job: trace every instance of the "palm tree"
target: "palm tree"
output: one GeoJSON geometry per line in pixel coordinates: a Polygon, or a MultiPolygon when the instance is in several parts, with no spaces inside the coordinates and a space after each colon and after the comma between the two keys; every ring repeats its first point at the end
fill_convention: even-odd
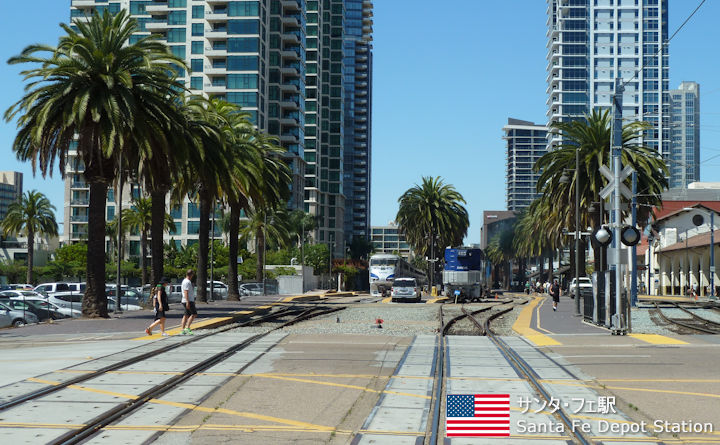
{"type": "Polygon", "coordinates": [[[440,250],[447,246],[454,246],[461,245],[466,234],[469,224],[468,212],[463,205],[465,201],[461,194],[451,185],[445,184],[441,177],[423,177],[421,185],[416,185],[405,192],[399,199],[399,209],[396,218],[400,232],[404,234],[408,242],[420,257],[430,256],[434,267],[431,273],[433,277],[437,267],[435,260],[444,253],[440,250]]]}
{"type": "Polygon", "coordinates": [[[240,235],[245,238],[254,238],[256,243],[257,266],[256,267],[256,281],[262,281],[264,274],[263,270],[266,245],[272,245],[281,246],[286,245],[291,238],[288,222],[287,213],[284,209],[261,208],[257,209],[252,209],[248,214],[247,219],[240,222],[240,235]]]}
{"type": "Polygon", "coordinates": [[[123,169],[119,159],[122,151],[153,139],[151,133],[157,130],[167,131],[167,117],[161,114],[183,88],[175,79],[175,67],[184,65],[183,61],[171,53],[166,45],[152,37],[145,37],[129,45],[129,39],[137,29],[137,22],[124,10],[112,16],[106,9],[101,17],[97,12],[87,21],[76,21],[73,26],[60,24],[66,34],[60,37],[57,47],[42,45],[28,46],[20,55],[9,59],[9,64],[30,63],[39,65],[21,73],[29,83],[26,94],[4,114],[7,121],[17,118],[19,130],[12,147],[20,160],[32,160],[33,169],[38,168],[44,176],[52,172],[56,159],[60,168],[64,168],[71,144],[76,143],[78,156],[85,165],[85,178],[89,185],[87,286],[83,302],[83,315],[94,317],[107,317],[105,286],[105,205],[107,187],[123,169]]]}
{"type": "Polygon", "coordinates": [[[316,220],[314,216],[299,209],[296,209],[289,213],[288,220],[290,231],[290,236],[297,241],[296,247],[302,252],[304,251],[304,245],[308,240],[309,236],[315,229],[317,225],[316,220]]]}
{"type": "Polygon", "coordinates": [[[35,190],[30,190],[25,193],[19,201],[9,204],[6,216],[0,222],[0,226],[5,236],[16,235],[27,235],[27,283],[33,283],[33,267],[35,234],[41,235],[58,236],[58,226],[54,214],[55,207],[50,202],[45,195],[35,190]]]}
{"type": "MultiPolygon", "coordinates": [[[[154,207],[151,198],[141,198],[135,199],[131,208],[123,210],[122,215],[123,228],[133,232],[139,232],[141,237],[141,251],[140,264],[142,285],[148,284],[148,277],[146,259],[147,257],[148,237],[153,221],[153,213],[154,207]]],[[[171,216],[165,212],[163,207],[163,214],[161,218],[163,230],[163,232],[168,232],[174,229],[174,222],[171,216]]],[[[159,250],[153,250],[152,258],[158,256],[156,252],[162,253],[163,249],[159,250]]],[[[161,234],[159,239],[163,240],[163,234],[161,234]]]]}
{"type": "MultiPolygon", "coordinates": [[[[537,185],[537,190],[543,193],[543,204],[551,207],[558,219],[555,229],[559,232],[562,228],[575,227],[574,200],[576,189],[580,194],[580,209],[586,209],[599,199],[598,195],[606,181],[599,171],[600,165],[609,165],[611,158],[610,146],[611,140],[611,117],[608,110],[594,109],[584,120],[552,123],[553,132],[561,135],[566,142],[554,150],[542,156],[535,165],[535,170],[542,172],[537,185]],[[573,173],[570,183],[564,183],[560,179],[565,171],[575,170],[576,150],[579,150],[580,170],[573,173]]],[[[668,187],[667,178],[668,170],[658,151],[642,146],[639,142],[642,132],[650,128],[650,124],[640,121],[624,124],[622,132],[622,165],[631,166],[637,171],[639,196],[638,203],[647,205],[639,207],[639,221],[646,219],[652,206],[661,204],[661,193],[668,187]]],[[[601,224],[600,215],[582,211],[579,227],[596,227],[601,224]]],[[[584,253],[579,256],[584,259],[584,253]]],[[[581,244],[584,250],[585,244],[581,244]]]]}
{"type": "Polygon", "coordinates": [[[511,274],[510,261],[516,256],[513,244],[515,233],[515,226],[506,228],[491,239],[486,250],[487,257],[491,260],[494,265],[504,267],[503,278],[503,288],[508,289],[511,274]]]}
{"type": "Polygon", "coordinates": [[[197,296],[199,301],[207,302],[207,292],[204,284],[207,280],[207,270],[209,251],[209,237],[211,208],[215,211],[217,199],[221,196],[223,186],[231,183],[231,173],[232,159],[221,116],[215,109],[223,104],[217,99],[208,100],[201,97],[193,97],[183,107],[187,129],[184,133],[188,149],[188,162],[181,167],[173,192],[173,201],[182,202],[185,196],[189,196],[197,203],[200,211],[197,266],[197,296]]]}

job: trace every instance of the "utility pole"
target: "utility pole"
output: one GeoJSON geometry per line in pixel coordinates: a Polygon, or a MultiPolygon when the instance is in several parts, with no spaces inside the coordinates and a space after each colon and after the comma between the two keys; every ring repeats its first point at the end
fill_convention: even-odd
{"type": "Polygon", "coordinates": [[[117,265],[115,313],[117,314],[122,313],[120,298],[121,292],[121,269],[122,247],[122,201],[123,179],[123,153],[121,149],[119,157],[120,174],[118,180],[118,196],[115,197],[117,206],[117,211],[116,215],[117,221],[117,231],[118,229],[117,238],[118,243],[117,254],[117,265]]]}
{"type": "MultiPolygon", "coordinates": [[[[637,269],[637,245],[633,245],[631,248],[631,259],[632,263],[631,280],[631,307],[636,307],[637,305],[638,290],[637,283],[638,278],[637,269]]],[[[637,172],[632,172],[632,226],[636,228],[637,222],[637,172]]],[[[628,320],[629,323],[631,320],[628,320]]]]}
{"type": "Polygon", "coordinates": [[[612,152],[614,179],[615,186],[614,191],[613,211],[614,215],[613,228],[613,262],[615,265],[615,288],[616,294],[615,299],[616,305],[613,323],[613,329],[615,333],[624,333],[625,329],[625,325],[622,314],[622,285],[620,259],[621,251],[621,228],[622,224],[621,215],[621,172],[622,168],[621,164],[622,134],[622,108],[624,87],[620,78],[615,78],[615,89],[612,102],[613,123],[612,130],[612,152]]]}
{"type": "Polygon", "coordinates": [[[580,291],[580,284],[579,280],[580,272],[580,222],[579,220],[580,216],[579,205],[580,207],[580,197],[579,181],[580,177],[579,164],[579,147],[576,147],[575,152],[575,286],[575,316],[581,316],[580,291]]]}

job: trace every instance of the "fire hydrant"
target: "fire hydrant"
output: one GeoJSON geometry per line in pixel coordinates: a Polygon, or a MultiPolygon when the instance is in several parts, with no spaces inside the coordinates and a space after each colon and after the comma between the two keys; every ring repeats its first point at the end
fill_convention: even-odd
{"type": "Polygon", "coordinates": [[[382,324],[384,321],[383,319],[379,318],[378,317],[375,321],[376,325],[377,328],[381,328],[383,327],[382,324]]]}

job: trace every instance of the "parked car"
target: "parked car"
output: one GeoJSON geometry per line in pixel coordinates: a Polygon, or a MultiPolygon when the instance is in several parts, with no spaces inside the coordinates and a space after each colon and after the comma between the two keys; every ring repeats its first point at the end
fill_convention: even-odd
{"type": "MultiPolygon", "coordinates": [[[[6,295],[10,295],[9,299],[22,301],[39,306],[43,311],[47,312],[48,310],[59,312],[60,316],[56,318],[79,317],[82,315],[81,307],[81,303],[73,304],[74,308],[65,308],[48,301],[50,299],[31,291],[12,291],[12,293],[8,293],[0,292],[0,298],[4,298],[6,295]],[[22,295],[17,295],[19,293],[22,295]]],[[[80,295],[78,299],[82,300],[82,295],[80,295]]],[[[78,298],[77,294],[72,296],[78,298]]]]}
{"type": "Polygon", "coordinates": [[[47,283],[41,284],[35,287],[34,291],[46,296],[52,296],[58,293],[79,293],[72,290],[69,284],[65,282],[59,282],[57,283],[47,283]]]}
{"type": "Polygon", "coordinates": [[[401,300],[406,301],[411,300],[417,302],[421,302],[421,290],[415,278],[396,278],[392,284],[391,293],[391,301],[399,301],[401,300]]]}
{"type": "Polygon", "coordinates": [[[16,297],[21,298],[25,297],[26,298],[38,298],[44,300],[46,299],[45,296],[34,291],[16,290],[5,290],[0,293],[0,298],[14,298],[16,297]]]}
{"type": "Polygon", "coordinates": [[[3,328],[12,326],[12,316],[4,310],[0,310],[0,328],[3,328]]]}
{"type": "Polygon", "coordinates": [[[15,327],[23,326],[23,325],[31,323],[36,323],[39,321],[36,315],[31,312],[27,311],[23,312],[22,310],[16,310],[0,302],[0,312],[4,311],[5,313],[11,317],[11,325],[15,327]]]}
{"type": "MultiPolygon", "coordinates": [[[[580,294],[588,294],[592,295],[592,291],[593,287],[591,279],[586,277],[579,277],[580,289],[580,294]]],[[[568,293],[571,298],[574,298],[575,296],[576,279],[573,278],[569,287],[568,293]]]]}
{"type": "Polygon", "coordinates": [[[244,296],[257,295],[264,295],[264,288],[262,283],[244,283],[239,286],[239,290],[240,294],[244,296]]]}
{"type": "MultiPolygon", "coordinates": [[[[37,316],[40,321],[44,321],[49,319],[56,320],[70,317],[70,309],[61,308],[48,302],[43,299],[29,298],[24,299],[15,297],[8,300],[0,301],[15,310],[21,311],[25,310],[31,312],[37,316]]],[[[80,311],[75,311],[79,317],[80,311]]]]}
{"type": "Polygon", "coordinates": [[[31,284],[13,283],[15,284],[11,284],[7,285],[10,286],[12,291],[13,290],[33,290],[34,286],[31,284]]]}
{"type": "Polygon", "coordinates": [[[82,283],[68,283],[68,285],[70,289],[70,291],[80,293],[84,293],[86,288],[86,283],[84,282],[80,282],[82,283]]]}
{"type": "MultiPolygon", "coordinates": [[[[220,281],[213,281],[213,299],[227,299],[228,291],[228,286],[220,281]]],[[[210,297],[210,284],[209,280],[206,284],[206,291],[209,299],[210,297]]]]}
{"type": "MultiPolygon", "coordinates": [[[[146,301],[143,296],[140,292],[133,288],[122,286],[121,288],[122,292],[120,300],[121,300],[121,304],[129,304],[138,306],[142,306],[146,301]]],[[[116,285],[111,287],[106,287],[106,296],[109,298],[115,298],[116,294],[116,285]]]]}
{"type": "MultiPolygon", "coordinates": [[[[125,303],[124,295],[121,302],[121,309],[124,311],[133,311],[140,310],[143,308],[136,304],[125,303]]],[[[108,297],[107,299],[108,311],[113,311],[116,306],[116,301],[114,297],[108,297]]]]}
{"type": "Polygon", "coordinates": [[[180,284],[171,284],[166,291],[168,295],[168,303],[180,303],[182,299],[182,293],[180,284]]]}
{"type": "Polygon", "coordinates": [[[0,284],[0,291],[14,290],[15,288],[8,285],[0,284]]]}
{"type": "Polygon", "coordinates": [[[71,310],[75,310],[82,311],[82,304],[83,294],[76,293],[72,292],[60,292],[47,297],[47,301],[53,304],[62,308],[66,308],[71,310]]]}

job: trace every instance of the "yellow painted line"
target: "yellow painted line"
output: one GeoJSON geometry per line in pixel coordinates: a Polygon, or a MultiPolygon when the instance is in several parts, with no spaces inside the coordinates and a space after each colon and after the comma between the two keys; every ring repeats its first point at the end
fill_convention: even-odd
{"type": "Polygon", "coordinates": [[[675,383],[720,383],[720,379],[598,379],[599,381],[608,382],[644,382],[650,383],[654,382],[675,383]]]}
{"type": "Polygon", "coordinates": [[[542,328],[540,320],[541,320],[540,314],[540,310],[541,308],[547,300],[546,298],[543,298],[539,305],[537,306],[536,311],[537,328],[541,331],[542,331],[548,334],[555,334],[555,333],[543,328],[542,328]]]}
{"type": "Polygon", "coordinates": [[[317,431],[334,431],[333,427],[314,424],[306,422],[269,416],[247,412],[243,412],[222,408],[209,408],[187,403],[175,402],[153,399],[152,398],[149,402],[157,404],[182,408],[195,411],[227,414],[242,417],[252,418],[252,419],[283,424],[308,429],[313,429],[317,431]]]}
{"type": "Polygon", "coordinates": [[[658,300],[679,301],[684,301],[688,302],[695,301],[694,299],[687,297],[660,296],[640,295],[637,297],[640,299],[658,300]]]}
{"type": "Polygon", "coordinates": [[[537,346],[542,346],[561,345],[561,343],[550,337],[536,330],[531,328],[532,315],[534,310],[543,298],[541,297],[533,297],[533,300],[527,304],[520,313],[512,327],[514,331],[523,336],[537,346]]]}
{"type": "Polygon", "coordinates": [[[271,305],[265,305],[256,307],[258,309],[269,309],[273,306],[271,305]]]}
{"type": "MultiPolygon", "coordinates": [[[[221,408],[208,408],[193,404],[167,401],[158,399],[149,399],[149,403],[171,406],[202,412],[216,413],[220,413],[250,418],[257,420],[284,424],[297,427],[322,431],[334,431],[333,427],[318,425],[290,419],[285,419],[253,413],[243,412],[221,408]]],[[[76,385],[70,385],[68,388],[126,398],[126,399],[133,400],[138,398],[138,396],[107,391],[76,385]]],[[[26,380],[53,385],[59,385],[61,382],[31,378],[26,380]]]]}
{"type": "MultiPolygon", "coordinates": [[[[123,398],[131,400],[134,400],[138,398],[138,396],[109,391],[98,389],[88,387],[79,385],[69,385],[67,388],[75,389],[83,391],[123,398]]],[[[26,380],[33,382],[42,383],[54,386],[58,385],[61,382],[57,382],[34,378],[29,378],[26,380]]]]}
{"type": "Polygon", "coordinates": [[[450,299],[447,297],[436,297],[438,298],[434,298],[428,299],[426,303],[429,304],[435,303],[439,301],[446,301],[450,299]]]}
{"type": "Polygon", "coordinates": [[[401,392],[380,390],[376,390],[356,385],[352,385],[330,382],[326,382],[311,380],[280,376],[267,374],[268,375],[256,374],[254,376],[294,382],[317,384],[319,385],[345,388],[380,394],[380,393],[427,399],[431,399],[431,397],[426,395],[421,395],[401,392]]]}
{"type": "Polygon", "coordinates": [[[385,298],[380,302],[385,303],[390,303],[392,299],[392,297],[387,297],[389,298],[385,298]]]}
{"type": "Polygon", "coordinates": [[[669,337],[657,334],[627,334],[631,337],[651,344],[666,345],[675,345],[688,344],[687,342],[669,337]]]}
{"type": "Polygon", "coordinates": [[[600,385],[578,383],[574,383],[558,380],[541,380],[541,382],[551,383],[552,384],[566,386],[575,386],[599,389],[625,390],[627,391],[644,392],[670,394],[683,395],[698,397],[704,397],[720,399],[720,394],[704,393],[670,390],[661,389],[643,388],[623,387],[600,385]]]}
{"type": "Polygon", "coordinates": [[[255,311],[244,310],[242,311],[236,311],[231,313],[235,314],[244,315],[253,314],[254,312],[255,311]]]}

